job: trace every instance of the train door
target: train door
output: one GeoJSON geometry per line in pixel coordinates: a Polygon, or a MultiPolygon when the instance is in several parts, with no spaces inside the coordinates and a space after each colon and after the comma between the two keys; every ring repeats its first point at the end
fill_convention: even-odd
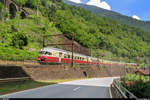
{"type": "Polygon", "coordinates": [[[59,63],[61,63],[62,54],[63,53],[59,52],[59,63]]]}

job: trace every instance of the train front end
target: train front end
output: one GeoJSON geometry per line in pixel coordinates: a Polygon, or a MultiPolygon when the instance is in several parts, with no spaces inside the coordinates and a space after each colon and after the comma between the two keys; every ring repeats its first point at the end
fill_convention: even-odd
{"type": "Polygon", "coordinates": [[[49,50],[45,49],[41,49],[40,53],[39,51],[39,56],[37,57],[37,61],[41,63],[47,63],[48,60],[50,55],[51,55],[51,51],[50,53],[49,50]]]}

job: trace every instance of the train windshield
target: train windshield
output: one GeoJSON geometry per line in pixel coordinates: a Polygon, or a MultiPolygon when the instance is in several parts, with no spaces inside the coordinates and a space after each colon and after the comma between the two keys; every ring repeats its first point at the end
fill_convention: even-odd
{"type": "Polygon", "coordinates": [[[52,55],[52,53],[50,52],[44,51],[40,51],[40,55],[52,55]]]}

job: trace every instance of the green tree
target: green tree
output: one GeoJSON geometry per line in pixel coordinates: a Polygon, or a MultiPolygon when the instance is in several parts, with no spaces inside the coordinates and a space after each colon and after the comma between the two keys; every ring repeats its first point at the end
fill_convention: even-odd
{"type": "Polygon", "coordinates": [[[23,49],[23,46],[27,46],[28,44],[28,39],[25,33],[21,32],[16,32],[12,37],[11,47],[12,46],[13,46],[17,48],[23,49]]]}
{"type": "Polygon", "coordinates": [[[17,4],[21,5],[19,6],[24,6],[27,2],[27,0],[15,0],[17,4]]]}
{"type": "Polygon", "coordinates": [[[0,2],[0,20],[4,21],[9,15],[8,11],[4,8],[3,4],[0,2]]]}

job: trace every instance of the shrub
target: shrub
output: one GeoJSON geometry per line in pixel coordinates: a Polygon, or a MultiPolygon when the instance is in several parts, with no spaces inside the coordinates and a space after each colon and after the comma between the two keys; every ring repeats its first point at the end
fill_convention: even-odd
{"type": "Polygon", "coordinates": [[[146,91],[148,87],[147,86],[145,82],[143,81],[139,81],[141,80],[137,81],[136,80],[135,84],[131,85],[132,86],[127,87],[129,91],[130,91],[136,95],[137,96],[141,98],[143,98],[145,93],[146,93],[145,89],[146,91]]]}
{"type": "Polygon", "coordinates": [[[122,78],[121,79],[121,84],[125,87],[136,96],[140,98],[150,98],[150,93],[149,95],[150,91],[150,82],[148,76],[145,76],[133,74],[128,74],[122,78]],[[129,85],[127,83],[134,83],[129,85]]]}
{"type": "Polygon", "coordinates": [[[12,41],[11,45],[18,48],[22,49],[24,47],[22,46],[27,46],[28,42],[28,38],[27,38],[26,34],[20,32],[16,32],[12,37],[12,41]]]}

